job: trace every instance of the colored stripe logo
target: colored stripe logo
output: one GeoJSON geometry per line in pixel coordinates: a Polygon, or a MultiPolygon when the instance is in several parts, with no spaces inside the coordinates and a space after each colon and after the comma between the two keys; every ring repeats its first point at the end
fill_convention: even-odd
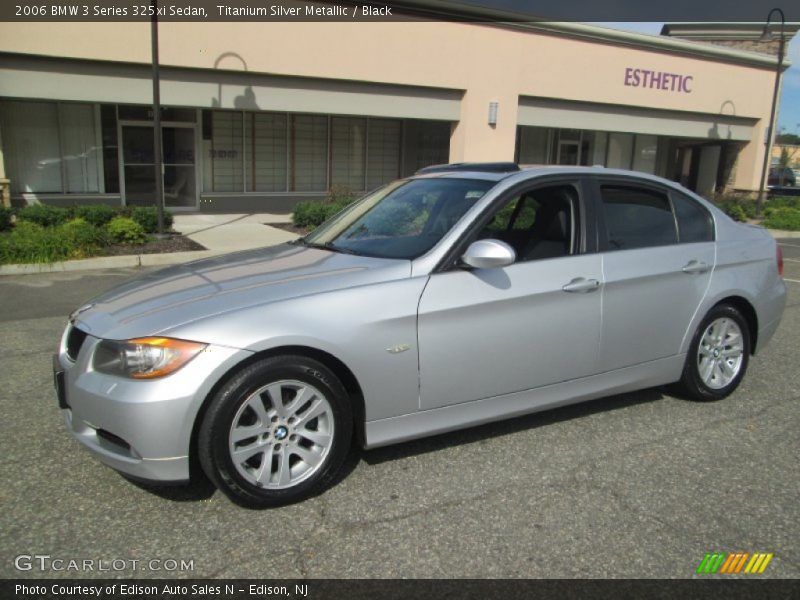
{"type": "Polygon", "coordinates": [[[762,574],[765,570],[775,554],[772,553],[755,553],[751,554],[746,552],[730,553],[723,553],[707,553],[697,568],[695,573],[702,574],[762,574]]]}

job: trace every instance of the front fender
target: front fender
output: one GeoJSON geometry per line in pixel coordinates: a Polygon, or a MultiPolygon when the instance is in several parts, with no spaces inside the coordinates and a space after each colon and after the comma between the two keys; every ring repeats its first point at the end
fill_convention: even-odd
{"type": "Polygon", "coordinates": [[[232,314],[214,316],[169,330],[170,336],[231,346],[255,353],[286,346],[304,346],[323,351],[337,358],[353,372],[364,394],[367,421],[408,414],[419,410],[419,380],[417,334],[417,306],[428,277],[413,278],[316,294],[245,309],[232,314]]]}

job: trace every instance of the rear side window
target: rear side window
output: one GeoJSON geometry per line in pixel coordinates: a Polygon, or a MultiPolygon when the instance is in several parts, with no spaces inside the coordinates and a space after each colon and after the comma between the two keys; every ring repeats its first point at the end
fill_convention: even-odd
{"type": "Polygon", "coordinates": [[[631,186],[602,185],[601,189],[607,238],[607,249],[612,250],[623,250],[668,245],[677,243],[678,239],[675,220],[667,195],[650,189],[631,186]]]}
{"type": "Polygon", "coordinates": [[[709,213],[698,203],[690,198],[678,193],[673,193],[672,198],[675,212],[678,224],[679,243],[692,243],[713,241],[713,222],[709,213]]]}

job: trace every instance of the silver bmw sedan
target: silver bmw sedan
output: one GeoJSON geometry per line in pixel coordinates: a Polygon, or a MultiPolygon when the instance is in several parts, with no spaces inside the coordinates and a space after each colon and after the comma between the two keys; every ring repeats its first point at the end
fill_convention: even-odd
{"type": "Polygon", "coordinates": [[[684,396],[703,401],[719,400],[738,388],[751,356],[770,342],[786,305],[780,249],[764,228],[735,223],[710,203],[670,181],[639,173],[598,168],[542,167],[521,169],[510,163],[445,165],[387,185],[355,202],[308,235],[290,243],[193,262],[145,275],[92,300],[71,315],[54,362],[57,395],[69,432],[99,460],[131,478],[161,482],[187,482],[195,464],[233,501],[253,508],[280,505],[318,493],[331,483],[353,444],[371,448],[636,389],[671,384],[684,396]]]}

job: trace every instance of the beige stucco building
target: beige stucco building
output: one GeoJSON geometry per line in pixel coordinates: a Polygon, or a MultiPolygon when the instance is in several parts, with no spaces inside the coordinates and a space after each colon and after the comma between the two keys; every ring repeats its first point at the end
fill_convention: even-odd
{"type": "MultiPolygon", "coordinates": [[[[573,23],[481,23],[409,21],[377,23],[162,22],[160,26],[161,90],[165,164],[165,202],[169,207],[204,210],[285,210],[299,199],[322,196],[334,185],[362,192],[429,164],[463,161],[504,161],[600,165],[646,171],[674,179],[708,196],[727,188],[751,191],[759,188],[776,64],[774,54],[707,42],[627,33],[573,23]]],[[[0,176],[8,177],[13,201],[147,203],[153,200],[152,100],[149,23],[0,23],[0,176]]]]}

